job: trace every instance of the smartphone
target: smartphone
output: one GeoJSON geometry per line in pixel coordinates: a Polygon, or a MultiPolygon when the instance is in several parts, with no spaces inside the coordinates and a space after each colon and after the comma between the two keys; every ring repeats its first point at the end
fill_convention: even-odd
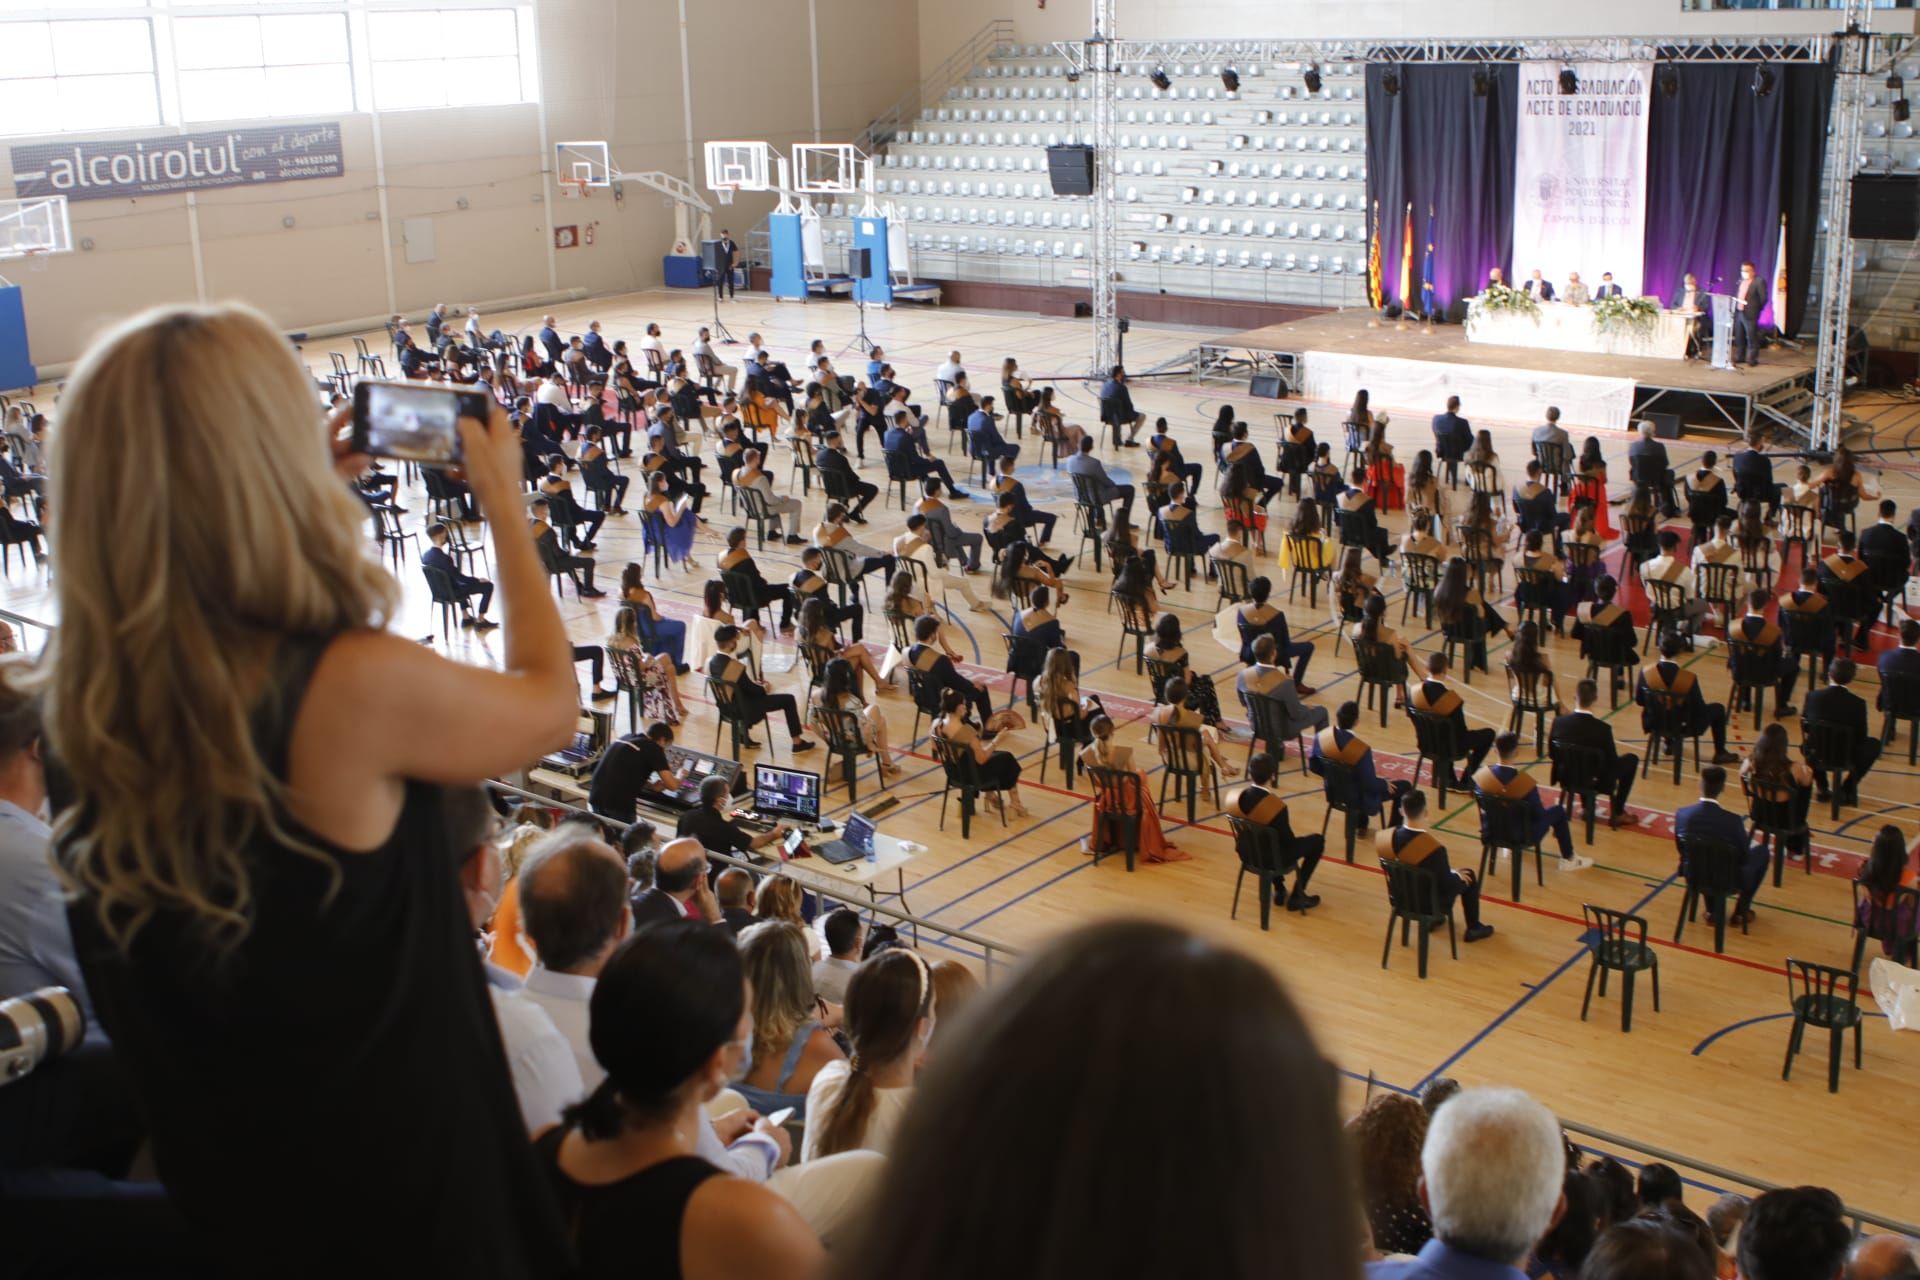
{"type": "Polygon", "coordinates": [[[491,416],[491,400],[486,392],[411,382],[360,381],[355,388],[351,446],[355,453],[437,467],[455,467],[461,463],[461,439],[457,424],[461,417],[471,417],[485,424],[491,416]]]}
{"type": "Polygon", "coordinates": [[[783,1126],[795,1113],[796,1107],[787,1107],[776,1111],[770,1115],[765,1117],[766,1122],[775,1127],[783,1126]]]}
{"type": "Polygon", "coordinates": [[[789,832],[783,840],[782,845],[785,855],[790,858],[796,855],[800,847],[804,843],[805,837],[803,832],[797,829],[789,832]]]}

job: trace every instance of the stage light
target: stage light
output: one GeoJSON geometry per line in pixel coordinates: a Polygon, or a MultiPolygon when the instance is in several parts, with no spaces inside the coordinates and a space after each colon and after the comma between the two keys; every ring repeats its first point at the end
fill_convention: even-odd
{"type": "Polygon", "coordinates": [[[1910,118],[1910,101],[1903,96],[1895,100],[1892,105],[1892,115],[1895,122],[1907,122],[1910,118]]]}
{"type": "Polygon", "coordinates": [[[1399,95],[1401,88],[1401,78],[1398,70],[1390,67],[1384,73],[1381,80],[1381,86],[1387,97],[1395,97],[1399,95]]]}
{"type": "Polygon", "coordinates": [[[1075,67],[1069,66],[1064,78],[1070,83],[1077,83],[1081,76],[1080,70],[1075,67]]]}
{"type": "Polygon", "coordinates": [[[1897,73],[1889,75],[1885,83],[1892,96],[1897,98],[1903,95],[1904,79],[1897,73]]]}
{"type": "Polygon", "coordinates": [[[1680,86],[1679,78],[1676,69],[1669,63],[1660,70],[1658,80],[1658,84],[1662,95],[1670,99],[1677,96],[1680,86]]]}
{"type": "Polygon", "coordinates": [[[1773,92],[1777,77],[1771,68],[1762,65],[1757,67],[1752,86],[1752,91],[1757,97],[1764,98],[1768,96],[1773,92]]]}
{"type": "Polygon", "coordinates": [[[1240,87],[1240,75],[1234,67],[1228,66],[1221,72],[1221,80],[1226,91],[1230,93],[1237,92],[1240,87]]]}
{"type": "Polygon", "coordinates": [[[1321,92],[1323,83],[1320,67],[1316,63],[1309,65],[1303,75],[1304,84],[1309,94],[1321,92]]]}
{"type": "Polygon", "coordinates": [[[1489,96],[1491,87],[1491,78],[1488,71],[1484,66],[1475,70],[1472,75],[1473,94],[1477,98],[1485,98],[1489,96]]]}
{"type": "Polygon", "coordinates": [[[1560,72],[1558,77],[1560,94],[1571,95],[1578,91],[1578,77],[1571,67],[1564,67],[1560,72]]]}
{"type": "Polygon", "coordinates": [[[1159,90],[1163,92],[1168,91],[1171,87],[1171,81],[1163,67],[1156,67],[1149,78],[1151,83],[1159,90]]]}

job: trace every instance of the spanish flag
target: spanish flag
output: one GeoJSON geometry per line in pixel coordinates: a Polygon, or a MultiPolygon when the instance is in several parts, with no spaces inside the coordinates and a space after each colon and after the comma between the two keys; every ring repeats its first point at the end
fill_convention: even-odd
{"type": "Polygon", "coordinates": [[[1379,212],[1379,203],[1376,199],[1372,206],[1370,218],[1369,249],[1367,269],[1367,294],[1370,308],[1377,310],[1384,304],[1382,260],[1380,242],[1381,226],[1379,212]]]}
{"type": "Polygon", "coordinates": [[[1409,202],[1406,207],[1402,237],[1402,257],[1399,279],[1399,298],[1403,308],[1411,306],[1413,289],[1412,274],[1414,235],[1412,217],[1413,203],[1409,202]]]}

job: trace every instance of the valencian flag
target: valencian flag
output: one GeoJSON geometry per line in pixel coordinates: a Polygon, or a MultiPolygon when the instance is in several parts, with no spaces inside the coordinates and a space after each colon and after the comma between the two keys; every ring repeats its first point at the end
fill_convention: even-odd
{"type": "Polygon", "coordinates": [[[1435,266],[1435,212],[1430,205],[1422,270],[1421,298],[1423,314],[1431,316],[1434,312],[1435,286],[1434,270],[1435,266]]]}
{"type": "Polygon", "coordinates": [[[1370,308],[1377,310],[1384,304],[1380,236],[1379,203],[1377,199],[1372,205],[1367,272],[1367,294],[1370,308]]]}
{"type": "Polygon", "coordinates": [[[1412,299],[1412,280],[1413,240],[1412,205],[1410,201],[1406,207],[1402,235],[1402,249],[1399,279],[1399,299],[1403,308],[1410,307],[1412,299]]]}

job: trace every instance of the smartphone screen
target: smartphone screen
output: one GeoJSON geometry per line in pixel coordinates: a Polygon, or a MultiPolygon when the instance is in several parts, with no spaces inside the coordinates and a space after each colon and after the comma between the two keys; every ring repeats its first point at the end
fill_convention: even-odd
{"type": "Polygon", "coordinates": [[[783,848],[787,856],[791,857],[796,854],[805,839],[804,833],[797,829],[788,833],[783,842],[783,848]]]}
{"type": "MultiPolygon", "coordinates": [[[[461,459],[461,443],[457,423],[463,411],[474,413],[473,394],[451,388],[403,383],[370,381],[357,384],[353,424],[353,449],[367,455],[441,467],[458,465],[461,459]]],[[[487,410],[481,404],[477,414],[484,422],[487,410]]]]}

